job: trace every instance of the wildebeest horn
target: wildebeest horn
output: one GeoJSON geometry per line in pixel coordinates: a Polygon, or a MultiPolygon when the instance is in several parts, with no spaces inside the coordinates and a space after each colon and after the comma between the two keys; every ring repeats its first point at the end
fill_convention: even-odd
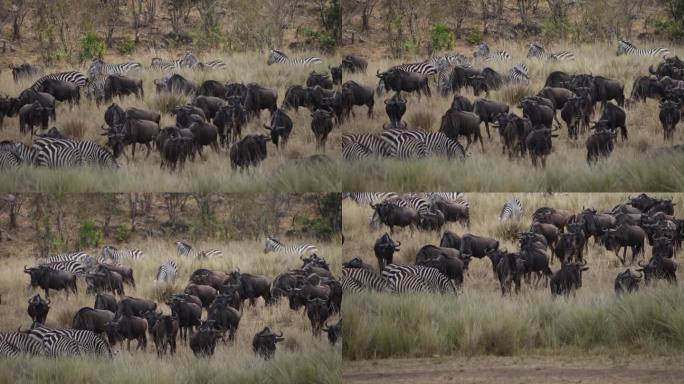
{"type": "Polygon", "coordinates": [[[282,337],[283,336],[283,332],[281,331],[279,335],[274,333],[272,334],[275,335],[277,337],[282,337]]]}
{"type": "Polygon", "coordinates": [[[642,263],[644,262],[640,260],[637,264],[638,264],[639,267],[646,268],[644,267],[648,266],[648,264],[644,265],[642,263]]]}
{"type": "Polygon", "coordinates": [[[271,126],[270,128],[267,124],[263,124],[264,128],[270,131],[271,130],[271,126]]]}

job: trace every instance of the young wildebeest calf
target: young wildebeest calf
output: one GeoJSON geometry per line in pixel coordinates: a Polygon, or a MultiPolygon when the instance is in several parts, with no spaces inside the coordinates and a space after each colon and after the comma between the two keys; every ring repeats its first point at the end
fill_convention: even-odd
{"type": "Polygon", "coordinates": [[[311,125],[311,129],[315,136],[317,144],[317,149],[321,150],[325,153],[325,145],[329,134],[332,130],[333,126],[332,115],[330,111],[319,109],[311,114],[312,118],[311,125]]]}
{"type": "Polygon", "coordinates": [[[673,141],[674,133],[676,126],[679,122],[681,117],[680,108],[680,103],[670,100],[665,100],[660,103],[659,119],[663,128],[664,138],[666,140],[673,141]]]}
{"type": "Polygon", "coordinates": [[[551,292],[553,296],[562,295],[567,296],[571,293],[573,293],[582,286],[582,272],[590,269],[584,265],[586,265],[586,261],[583,263],[566,263],[562,264],[561,269],[555,273],[551,279],[550,286],[551,292]]]}
{"type": "Polygon", "coordinates": [[[284,340],[282,331],[279,336],[275,333],[273,333],[269,327],[265,327],[262,331],[258,332],[254,337],[252,343],[253,350],[256,355],[266,360],[272,358],[275,353],[276,347],[276,343],[284,340]]]}

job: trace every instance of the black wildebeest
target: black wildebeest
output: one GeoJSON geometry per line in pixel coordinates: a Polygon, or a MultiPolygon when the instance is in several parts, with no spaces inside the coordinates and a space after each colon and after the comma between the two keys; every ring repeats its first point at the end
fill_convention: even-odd
{"type": "Polygon", "coordinates": [[[144,318],[136,316],[123,316],[111,321],[106,324],[106,332],[111,345],[114,346],[117,342],[125,340],[127,341],[127,350],[130,351],[130,344],[131,340],[137,340],[137,350],[146,350],[147,338],[146,334],[147,328],[147,322],[144,318]]]}
{"type": "Polygon", "coordinates": [[[547,77],[544,87],[564,87],[568,86],[570,81],[571,81],[573,76],[561,71],[552,71],[547,77]]]}
{"type": "Polygon", "coordinates": [[[681,118],[680,103],[670,100],[665,100],[660,103],[659,119],[663,128],[664,140],[672,141],[674,137],[674,133],[676,126],[679,122],[681,118]]]}
{"type": "Polygon", "coordinates": [[[450,108],[456,110],[460,111],[473,112],[474,108],[473,104],[467,97],[462,95],[456,94],[453,98],[450,108]]]}
{"type": "Polygon", "coordinates": [[[561,110],[561,117],[567,126],[568,132],[568,138],[576,140],[579,136],[580,130],[583,120],[582,97],[573,97],[568,99],[561,110]]]}
{"type": "Polygon", "coordinates": [[[475,114],[471,112],[460,111],[453,109],[449,109],[442,117],[440,127],[440,131],[453,140],[458,141],[458,136],[465,136],[467,140],[466,151],[473,142],[480,141],[482,151],[484,154],[484,146],[480,128],[480,118],[475,114]]]}
{"type": "Polygon", "coordinates": [[[156,79],[154,82],[156,89],[157,93],[165,92],[174,93],[185,94],[187,95],[196,94],[197,89],[197,85],[193,80],[189,80],[178,74],[174,74],[168,78],[160,80],[156,79]]]}
{"type": "Polygon", "coordinates": [[[261,162],[267,158],[267,144],[271,137],[264,135],[247,135],[246,137],[232,145],[230,149],[230,154],[231,168],[234,170],[239,168],[241,172],[252,167],[257,167],[261,162]]]}
{"type": "Polygon", "coordinates": [[[34,324],[44,324],[48,314],[50,307],[50,299],[44,300],[39,294],[35,294],[32,298],[28,300],[28,305],[27,312],[31,319],[34,324]]]}
{"type": "Polygon", "coordinates": [[[269,279],[264,276],[242,273],[238,269],[230,273],[227,281],[226,282],[237,286],[241,301],[249,299],[252,306],[255,305],[257,298],[262,297],[266,305],[271,304],[271,300],[270,287],[271,283],[269,279]]]}
{"type": "Polygon", "coordinates": [[[429,87],[428,78],[420,74],[412,72],[407,72],[398,68],[392,68],[387,71],[382,73],[378,71],[376,75],[385,85],[387,88],[396,92],[417,92],[419,99],[423,93],[431,97],[431,92],[429,87]]]}
{"type": "Polygon", "coordinates": [[[491,139],[491,136],[489,128],[489,123],[496,123],[496,116],[503,113],[508,113],[510,107],[504,103],[502,103],[485,99],[479,99],[474,102],[473,107],[473,112],[479,117],[480,123],[484,121],[487,133],[489,139],[491,139]]]}
{"type": "Polygon", "coordinates": [[[183,293],[196,296],[201,300],[203,307],[208,308],[210,304],[214,301],[218,294],[218,291],[214,288],[208,285],[200,285],[191,283],[186,286],[183,293]]]}
{"type": "Polygon", "coordinates": [[[402,118],[406,111],[406,99],[401,97],[400,93],[395,93],[391,98],[384,100],[385,105],[385,109],[390,121],[389,126],[383,126],[384,129],[391,128],[406,128],[406,123],[402,124],[402,118]]]}
{"type": "Polygon", "coordinates": [[[639,226],[623,224],[614,229],[607,229],[601,237],[601,241],[605,245],[606,249],[615,251],[616,256],[621,262],[625,266],[626,260],[627,247],[631,248],[632,252],[632,264],[640,253],[643,255],[646,235],[645,231],[639,226]],[[624,249],[622,258],[619,257],[619,252],[622,247],[624,249]]]}
{"type": "Polygon", "coordinates": [[[226,97],[227,90],[227,86],[215,80],[207,80],[202,83],[199,87],[196,92],[196,96],[208,96],[222,98],[226,97]]]}
{"type": "Polygon", "coordinates": [[[529,98],[523,99],[518,107],[523,110],[523,116],[529,118],[533,126],[535,127],[542,125],[547,128],[551,128],[554,120],[554,111],[552,102],[547,99],[539,97],[529,98]]]}
{"type": "Polygon", "coordinates": [[[342,86],[342,95],[348,94],[348,97],[350,105],[347,113],[352,111],[353,106],[361,106],[365,105],[367,108],[367,113],[368,117],[372,117],[374,104],[374,92],[372,88],[361,85],[354,81],[347,81],[342,86]]]}
{"type": "Polygon", "coordinates": [[[56,270],[46,266],[41,266],[28,268],[24,265],[24,273],[30,274],[30,283],[31,287],[39,287],[44,290],[46,298],[49,298],[49,289],[58,290],[65,290],[67,297],[68,297],[70,291],[75,294],[77,293],[76,277],[74,274],[67,271],[56,270]]]}
{"type": "Polygon", "coordinates": [[[640,260],[638,264],[640,268],[635,270],[639,272],[643,272],[645,284],[649,284],[657,280],[665,280],[676,285],[677,280],[676,273],[677,265],[673,260],[656,256],[653,256],[647,264],[643,264],[640,260]]]}
{"type": "Polygon", "coordinates": [[[87,285],[86,293],[90,294],[107,291],[120,295],[124,295],[123,280],[120,274],[115,272],[107,271],[105,272],[89,272],[85,278],[87,285]]]}
{"type": "Polygon", "coordinates": [[[368,63],[366,59],[359,57],[355,55],[346,55],[342,60],[340,66],[342,69],[351,73],[355,73],[360,72],[365,73],[368,65],[368,63]]]}
{"type": "Polygon", "coordinates": [[[66,101],[71,105],[80,103],[80,88],[75,84],[70,82],[53,79],[46,79],[35,91],[51,94],[57,100],[62,102],[66,101]]]}
{"type": "Polygon", "coordinates": [[[276,349],[276,344],[284,340],[282,331],[280,335],[273,333],[269,327],[265,327],[265,328],[257,333],[252,340],[252,349],[256,355],[266,360],[270,360],[275,353],[276,349]]]}
{"type": "Polygon", "coordinates": [[[191,105],[200,108],[203,112],[207,120],[213,120],[219,110],[226,102],[223,98],[208,96],[197,96],[192,100],[191,105]]]}
{"type": "Polygon", "coordinates": [[[77,311],[73,318],[71,327],[74,329],[83,330],[88,330],[100,334],[104,334],[107,330],[107,323],[111,322],[114,318],[114,313],[107,310],[88,308],[90,307],[84,307],[77,311]]]}
{"type": "Polygon", "coordinates": [[[154,301],[145,299],[129,297],[126,297],[118,302],[117,308],[116,317],[127,316],[143,316],[146,311],[152,310],[156,310],[157,305],[154,301]]]}
{"type": "Polygon", "coordinates": [[[51,109],[51,119],[56,122],[56,101],[55,97],[48,93],[42,92],[38,92],[30,88],[29,88],[22,91],[17,98],[10,98],[6,99],[10,104],[10,110],[8,114],[9,116],[13,116],[22,106],[33,103],[37,101],[44,107],[51,109]]]}
{"type": "Polygon", "coordinates": [[[400,251],[401,242],[397,241],[396,242],[391,238],[389,234],[386,233],[377,239],[374,245],[374,252],[378,262],[378,270],[381,271],[389,264],[393,264],[393,253],[400,251]]]}
{"type": "Polygon", "coordinates": [[[223,332],[228,332],[228,340],[233,341],[238,329],[241,317],[239,310],[230,305],[231,296],[226,295],[219,295],[207,310],[207,321],[214,321],[214,327],[223,332]]]}
{"type": "Polygon", "coordinates": [[[441,272],[444,276],[453,281],[456,287],[460,289],[463,284],[463,273],[467,268],[470,260],[470,256],[461,256],[459,251],[451,248],[441,247],[437,247],[433,245],[425,245],[417,252],[416,257],[415,264],[423,266],[435,268],[441,272]]]}
{"type": "Polygon", "coordinates": [[[153,121],[145,120],[140,120],[127,118],[121,127],[112,126],[102,134],[108,136],[108,145],[112,148],[115,159],[122,154],[126,156],[124,151],[125,145],[132,145],[132,159],[134,160],[136,144],[141,144],[145,145],[147,149],[147,153],[145,157],[147,159],[151,153],[152,149],[151,144],[156,138],[160,131],[159,125],[153,121]]]}
{"type": "Polygon", "coordinates": [[[19,109],[19,131],[23,134],[30,130],[31,137],[33,137],[34,131],[34,126],[39,126],[44,130],[48,128],[49,118],[53,110],[51,108],[42,106],[37,100],[31,104],[25,105],[19,109]]]}
{"type": "Polygon", "coordinates": [[[614,139],[615,135],[612,131],[605,129],[600,125],[599,125],[602,121],[597,123],[593,128],[593,132],[587,139],[586,143],[587,155],[586,160],[589,165],[596,164],[600,158],[608,158],[614,149],[614,139]]]}
{"type": "Polygon", "coordinates": [[[537,168],[538,160],[541,162],[541,165],[544,169],[546,165],[546,157],[551,153],[552,147],[552,137],[556,137],[559,135],[553,134],[553,130],[539,126],[536,126],[528,135],[525,139],[525,144],[530,155],[533,166],[537,168]]]}
{"type": "Polygon", "coordinates": [[[559,87],[545,87],[538,92],[537,96],[543,97],[552,101],[554,108],[554,112],[563,108],[567,101],[575,97],[575,93],[565,88],[559,87]]]}
{"type": "Polygon", "coordinates": [[[440,247],[444,247],[451,248],[458,250],[460,250],[461,243],[461,239],[456,233],[446,230],[443,234],[440,240],[440,247]]]}
{"type": "Polygon", "coordinates": [[[197,326],[201,325],[201,316],[202,310],[201,306],[175,296],[171,301],[166,303],[166,304],[170,306],[172,311],[172,315],[177,318],[179,323],[180,335],[183,340],[187,340],[188,335],[188,331],[192,331],[197,326]]]}
{"type": "Polygon", "coordinates": [[[221,331],[214,327],[214,321],[205,321],[200,325],[198,329],[191,337],[189,344],[192,351],[195,356],[213,356],[217,341],[221,335],[221,331]]]}
{"type": "MultiPolygon", "coordinates": [[[[450,89],[455,92],[460,93],[461,88],[472,85],[471,80],[473,76],[477,76],[482,75],[480,71],[474,68],[469,67],[455,66],[452,70],[450,77],[450,89]]],[[[484,78],[482,82],[484,83],[484,78]]]]}
{"type": "Polygon", "coordinates": [[[418,213],[414,208],[408,207],[403,207],[395,204],[384,202],[386,203],[379,203],[375,205],[371,204],[371,208],[373,208],[379,219],[382,223],[390,227],[390,233],[394,234],[393,230],[394,226],[404,227],[409,226],[412,232],[414,227],[418,223],[419,217],[418,213]]]}
{"type": "Polygon", "coordinates": [[[252,83],[247,85],[247,92],[245,96],[244,106],[249,116],[254,116],[259,117],[261,110],[266,109],[272,113],[277,110],[277,92],[274,90],[266,88],[257,84],[252,83]]]}
{"type": "Polygon", "coordinates": [[[177,319],[169,315],[163,315],[161,312],[149,311],[145,315],[148,325],[148,331],[153,339],[158,356],[160,357],[166,354],[168,348],[171,354],[175,354],[176,346],[176,340],[179,327],[177,319]]]}
{"type": "Polygon", "coordinates": [[[264,128],[270,131],[272,143],[279,147],[281,143],[284,149],[285,148],[293,127],[292,119],[281,108],[275,111],[271,117],[270,126],[264,123],[264,128]]]}
{"type": "Polygon", "coordinates": [[[648,98],[661,99],[665,97],[665,90],[656,76],[643,76],[636,79],[634,82],[630,96],[630,100],[635,101],[644,101],[648,98]]]}
{"type": "Polygon", "coordinates": [[[341,325],[341,318],[340,318],[337,323],[331,326],[328,326],[327,323],[323,326],[322,330],[327,333],[327,335],[328,339],[331,344],[331,345],[335,345],[340,337],[341,337],[342,330],[341,325]]]}
{"type": "Polygon", "coordinates": [[[103,309],[108,310],[112,312],[117,312],[118,305],[116,299],[113,295],[102,293],[97,293],[95,298],[94,309],[103,309]]]}
{"type": "Polygon", "coordinates": [[[586,266],[586,261],[583,263],[566,263],[562,264],[561,269],[552,276],[550,284],[550,289],[553,296],[561,295],[568,296],[573,293],[582,286],[582,273],[590,268],[586,266]]]}
{"type": "Polygon", "coordinates": [[[224,272],[212,270],[202,268],[200,269],[194,270],[189,279],[191,283],[211,286],[216,289],[219,290],[225,285],[229,278],[229,274],[224,272]]]}
{"type": "Polygon", "coordinates": [[[509,159],[511,159],[515,156],[524,156],[527,151],[525,144],[525,139],[532,130],[532,126],[530,120],[525,117],[520,117],[513,113],[506,114],[501,112],[496,118],[496,124],[495,126],[499,131],[501,137],[502,147],[502,154],[508,152],[509,159]]]}
{"type": "Polygon", "coordinates": [[[142,80],[120,75],[109,75],[105,81],[104,90],[104,98],[105,102],[109,102],[115,97],[121,98],[124,96],[128,96],[133,94],[137,97],[142,100],[144,97],[143,81],[142,80]]]}
{"type": "Polygon", "coordinates": [[[313,87],[317,85],[325,89],[333,89],[333,82],[330,78],[330,76],[326,74],[322,74],[312,71],[309,75],[306,81],[306,87],[313,87]]]}
{"type": "Polygon", "coordinates": [[[289,87],[286,92],[281,107],[283,110],[287,110],[293,107],[297,112],[300,107],[308,107],[311,105],[310,94],[310,89],[304,87],[300,85],[295,85],[289,87]]]}
{"type": "Polygon", "coordinates": [[[23,79],[29,78],[36,75],[40,74],[43,70],[40,66],[27,63],[23,63],[18,65],[14,64],[9,64],[9,68],[11,69],[14,82],[18,82],[23,79]]]}
{"type": "Polygon", "coordinates": [[[634,273],[629,269],[627,269],[623,272],[617,274],[614,284],[614,289],[616,294],[619,295],[625,293],[630,293],[638,291],[640,282],[643,277],[643,273],[639,274],[634,273]]]}
{"type": "Polygon", "coordinates": [[[462,256],[466,256],[478,258],[482,258],[486,256],[489,251],[499,249],[499,242],[494,239],[470,234],[466,234],[461,237],[461,242],[459,251],[462,256]]]}
{"type": "Polygon", "coordinates": [[[327,138],[333,127],[332,116],[331,112],[321,109],[319,109],[311,114],[312,118],[311,125],[311,129],[315,136],[318,149],[325,152],[325,146],[327,138]]]}
{"type": "Polygon", "coordinates": [[[242,127],[247,123],[247,113],[242,103],[234,97],[228,99],[227,104],[220,107],[214,118],[213,123],[217,128],[221,144],[225,146],[240,139],[242,136],[242,127]]]}

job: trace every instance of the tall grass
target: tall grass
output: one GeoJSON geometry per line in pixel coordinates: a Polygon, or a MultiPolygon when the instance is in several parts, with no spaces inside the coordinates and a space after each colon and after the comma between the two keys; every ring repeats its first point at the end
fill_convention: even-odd
{"type": "MultiPolygon", "coordinates": [[[[388,159],[373,159],[344,163],[341,168],[343,186],[347,191],[414,190],[514,191],[625,191],[640,190],[661,191],[682,190],[680,169],[684,162],[684,154],[667,151],[672,145],[684,141],[683,129],[677,129],[673,143],[664,141],[656,101],[630,105],[626,110],[629,141],[618,142],[611,158],[591,168],[586,161],[586,133],[577,141],[569,140],[564,122],[559,133],[559,137],[553,139],[553,151],[547,160],[547,169],[533,169],[529,158],[509,161],[508,156],[501,153],[501,141],[497,130],[490,128],[492,139],[487,139],[484,124],[481,128],[485,143],[485,153],[476,145],[470,146],[470,157],[464,162],[435,158],[423,160],[399,161],[388,159]]],[[[516,106],[521,97],[535,94],[542,88],[549,73],[556,69],[571,73],[591,73],[622,81],[625,86],[625,96],[629,97],[635,78],[648,73],[648,66],[658,62],[658,58],[616,57],[613,42],[578,46],[559,45],[547,48],[554,50],[572,50],[578,58],[572,62],[544,62],[525,58],[528,46],[508,41],[498,41],[495,49],[506,49],[513,57],[508,63],[475,63],[479,67],[490,66],[502,74],[507,74],[513,64],[524,62],[529,66],[530,86],[508,85],[489,94],[488,98],[510,104],[512,113],[523,114],[516,106]]],[[[432,98],[408,96],[405,120],[410,126],[433,131],[438,130],[442,115],[450,106],[451,98],[438,97],[435,92],[432,98]]],[[[351,121],[342,125],[339,134],[381,133],[387,118],[382,110],[376,110],[372,118],[359,114],[351,121]]],[[[347,78],[368,85],[377,85],[376,70],[384,70],[400,61],[384,59],[370,60],[367,74],[350,74],[347,78]]],[[[455,50],[471,56],[470,48],[463,47],[455,50]]],[[[463,90],[463,94],[472,100],[475,99],[470,90],[463,90]]],[[[376,97],[376,104],[381,106],[385,97],[376,97]]],[[[601,110],[599,106],[592,120],[598,120],[601,110]]],[[[423,59],[415,57],[402,60],[408,62],[423,59]]]]}
{"type": "MultiPolygon", "coordinates": [[[[119,343],[115,348],[118,352],[111,360],[92,358],[64,359],[23,358],[0,361],[0,383],[39,382],[64,383],[87,382],[167,382],[190,383],[226,382],[255,383],[277,382],[288,383],[340,383],[341,346],[332,347],[324,336],[316,339],[312,336],[308,319],[300,313],[290,310],[286,299],[267,307],[260,299],[255,306],[245,305],[236,339],[233,343],[219,343],[214,357],[203,359],[195,358],[188,346],[179,341],[179,348],[176,355],[158,359],[150,337],[146,352],[126,351],[119,343]],[[285,341],[279,344],[274,360],[266,362],[255,356],[251,349],[252,336],[266,326],[284,333],[285,341]]],[[[208,260],[201,260],[177,257],[173,241],[149,239],[127,244],[120,247],[138,247],[145,253],[145,259],[132,264],[137,287],[124,286],[128,296],[149,298],[157,301],[159,310],[169,315],[170,309],[163,303],[168,294],[182,291],[192,271],[201,268],[229,271],[239,267],[241,271],[273,277],[284,270],[301,266],[301,261],[294,257],[263,253],[262,242],[243,240],[224,243],[212,241],[194,244],[197,249],[217,248],[223,251],[224,257],[208,260]],[[175,284],[167,286],[153,281],[158,265],[169,258],[177,260],[179,274],[175,284]]],[[[2,295],[0,331],[14,331],[20,326],[25,329],[30,325],[30,319],[26,313],[28,275],[21,273],[23,266],[35,264],[30,255],[15,248],[15,252],[0,261],[0,291],[2,295]]],[[[85,294],[85,282],[78,281],[79,294],[68,299],[61,293],[51,292],[52,302],[46,325],[53,327],[70,327],[73,316],[78,309],[84,306],[94,306],[94,296],[85,294]]],[[[337,276],[340,267],[341,249],[337,244],[315,242],[337,276]]],[[[99,255],[99,249],[85,250],[93,256],[99,255]]],[[[331,323],[337,321],[335,317],[330,319],[331,323]]]]}
{"type": "MultiPolygon", "coordinates": [[[[521,355],[535,353],[559,354],[571,350],[619,350],[625,353],[643,352],[659,354],[684,352],[684,311],[678,303],[684,298],[684,289],[664,283],[642,288],[637,294],[616,297],[613,286],[616,275],[627,268],[618,263],[614,253],[591,241],[585,254],[590,269],[583,275],[583,287],[569,298],[552,298],[548,287],[541,284],[537,287],[524,284],[519,295],[502,297],[498,281],[494,278],[490,259],[473,259],[465,278],[463,292],[457,296],[432,294],[395,295],[372,293],[345,295],[343,304],[345,341],[342,358],[352,360],[398,357],[429,357],[435,355],[521,355]]],[[[511,193],[480,193],[465,195],[471,206],[471,225],[469,229],[450,222],[445,228],[461,235],[467,233],[496,238],[501,247],[512,251],[518,248],[512,232],[529,228],[533,210],[545,206],[579,211],[586,207],[608,209],[628,198],[629,193],[564,193],[551,195],[539,193],[514,193],[522,203],[524,215],[520,221],[505,226],[498,221],[499,212],[511,193]]],[[[377,266],[373,250],[374,241],[388,229],[371,230],[368,225],[372,212],[371,208],[344,201],[343,206],[344,260],[359,257],[366,263],[377,266]]],[[[414,232],[397,229],[391,238],[401,242],[401,251],[394,255],[394,262],[401,264],[414,263],[417,251],[426,244],[439,245],[441,232],[414,232]]],[[[678,208],[684,201],[684,194],[655,195],[674,199],[678,208]]],[[[554,272],[560,268],[557,261],[549,266],[554,272]]],[[[647,246],[645,257],[650,257],[650,247],[647,246]]]]}

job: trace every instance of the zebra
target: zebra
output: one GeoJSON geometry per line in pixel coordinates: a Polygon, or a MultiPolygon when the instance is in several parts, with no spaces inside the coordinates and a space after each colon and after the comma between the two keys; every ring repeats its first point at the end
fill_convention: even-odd
{"type": "Polygon", "coordinates": [[[630,42],[625,40],[619,39],[618,42],[617,53],[616,51],[617,56],[623,55],[642,56],[648,56],[653,57],[657,56],[661,57],[665,57],[671,54],[668,48],[660,47],[643,49],[639,49],[630,42]]]}
{"type": "Polygon", "coordinates": [[[407,158],[411,153],[399,153],[402,151],[401,144],[409,138],[412,139],[409,143],[418,142],[423,145],[418,148],[424,151],[426,156],[431,155],[445,156],[448,158],[457,158],[463,161],[466,157],[466,153],[461,144],[445,135],[441,132],[427,132],[415,129],[405,130],[407,129],[385,129],[381,137],[390,145],[392,154],[399,158],[407,158]]]}
{"type": "Polygon", "coordinates": [[[172,71],[179,70],[182,66],[181,59],[175,59],[170,60],[156,57],[151,60],[150,69],[155,70],[168,71],[172,71]]]}
{"type": "MultiPolygon", "coordinates": [[[[111,358],[112,354],[111,348],[107,340],[93,332],[88,330],[62,329],[54,329],[46,327],[37,327],[28,331],[29,334],[36,339],[41,341],[46,351],[53,350],[53,353],[64,353],[52,346],[59,342],[60,338],[66,337],[70,338],[77,342],[81,353],[95,354],[111,358]]],[[[74,347],[61,341],[60,344],[73,350],[74,347]]]]}
{"type": "Polygon", "coordinates": [[[44,351],[43,343],[39,340],[29,334],[22,332],[12,332],[10,333],[0,333],[0,355],[4,356],[6,354],[10,356],[16,356],[20,353],[30,354],[35,356],[39,355],[43,355],[44,351]]]}
{"type": "Polygon", "coordinates": [[[203,70],[222,70],[227,69],[227,65],[226,64],[223,60],[217,59],[216,60],[212,60],[207,62],[201,62],[197,64],[197,68],[203,70]]]}
{"type": "Polygon", "coordinates": [[[264,253],[274,252],[288,255],[307,256],[313,254],[318,253],[317,247],[311,244],[303,244],[291,245],[287,246],[282,243],[274,238],[270,235],[267,235],[265,241],[264,249],[264,253]]]}
{"type": "Polygon", "coordinates": [[[91,78],[101,74],[108,75],[116,74],[117,75],[124,75],[131,71],[142,70],[142,65],[137,62],[130,62],[118,64],[106,64],[103,60],[98,58],[94,58],[90,66],[87,71],[88,77],[91,78]]]}
{"type": "Polygon", "coordinates": [[[390,199],[394,199],[399,198],[398,194],[394,192],[360,192],[356,193],[348,192],[347,193],[343,193],[342,198],[349,198],[357,204],[362,205],[375,204],[383,202],[390,199]]]}
{"type": "Polygon", "coordinates": [[[428,149],[424,142],[408,135],[402,135],[397,137],[397,140],[394,145],[394,149],[392,156],[398,159],[403,160],[418,158],[418,159],[428,157],[428,149]]]}
{"type": "Polygon", "coordinates": [[[40,258],[38,260],[39,263],[44,264],[56,263],[70,261],[83,261],[92,257],[86,253],[78,251],[79,252],[75,252],[69,253],[56,255],[40,258]]]}
{"type": "Polygon", "coordinates": [[[550,53],[546,52],[544,48],[536,43],[532,43],[529,47],[527,58],[533,58],[545,60],[566,61],[575,60],[575,54],[569,51],[562,51],[555,53],[550,53]]]}
{"type": "Polygon", "coordinates": [[[353,293],[358,293],[371,290],[381,292],[388,292],[390,291],[388,282],[380,275],[364,268],[342,268],[342,277],[340,281],[344,294],[353,293]]]}
{"type": "Polygon", "coordinates": [[[103,167],[118,168],[118,165],[111,152],[98,144],[90,141],[81,141],[69,139],[59,139],[42,137],[33,141],[33,147],[36,151],[36,165],[54,168],[62,166],[93,165],[98,165],[103,167]]]}
{"type": "Polygon", "coordinates": [[[177,266],[174,260],[168,260],[161,264],[158,269],[155,279],[156,282],[174,283],[176,278],[177,272],[177,266]]]}
{"type": "Polygon", "coordinates": [[[15,154],[13,152],[0,150],[0,170],[7,170],[11,169],[18,168],[22,163],[21,159],[15,154]]]}
{"type": "Polygon", "coordinates": [[[49,357],[67,357],[80,356],[85,352],[78,341],[70,337],[62,335],[59,335],[49,339],[49,343],[45,344],[45,354],[49,357]]]}
{"type": "Polygon", "coordinates": [[[88,269],[86,265],[82,261],[70,260],[71,261],[51,262],[53,263],[41,264],[47,267],[54,270],[63,271],[69,272],[75,275],[85,275],[88,269]]]}
{"type": "MultiPolygon", "coordinates": [[[[7,161],[17,161],[21,164],[33,165],[36,153],[33,148],[25,144],[20,142],[16,142],[9,140],[4,140],[0,142],[0,153],[5,152],[9,153],[14,156],[7,161]]],[[[0,169],[2,166],[0,164],[0,169]]]]}
{"type": "Polygon", "coordinates": [[[190,51],[186,51],[179,61],[180,66],[182,67],[194,69],[199,63],[199,60],[190,51]]]}
{"type": "Polygon", "coordinates": [[[429,200],[434,202],[438,199],[441,199],[457,203],[466,207],[469,208],[469,204],[465,198],[465,195],[461,192],[427,192],[425,195],[429,200]]]}
{"type": "Polygon", "coordinates": [[[527,65],[523,63],[520,63],[513,66],[510,71],[508,77],[508,81],[516,83],[523,83],[521,84],[529,85],[528,69],[527,65]]]}
{"type": "Polygon", "coordinates": [[[510,197],[504,204],[501,212],[499,216],[499,221],[504,222],[510,220],[519,220],[522,216],[523,211],[522,204],[519,199],[515,197],[510,197]]]}
{"type": "Polygon", "coordinates": [[[176,245],[177,251],[179,256],[188,257],[201,258],[205,257],[209,258],[218,257],[222,257],[223,255],[222,251],[215,249],[204,250],[196,251],[188,242],[183,240],[178,240],[180,241],[176,241],[176,245]]]}
{"type": "Polygon", "coordinates": [[[507,61],[511,59],[511,55],[507,51],[503,50],[496,51],[492,54],[487,43],[483,41],[477,48],[473,55],[476,58],[482,58],[486,62],[498,62],[507,61]]]}
{"type": "Polygon", "coordinates": [[[267,64],[271,65],[275,63],[280,64],[285,64],[291,66],[304,66],[318,64],[322,64],[323,62],[320,58],[316,57],[292,58],[294,59],[288,58],[288,56],[279,50],[271,49],[269,53],[267,64]]]}
{"type": "Polygon", "coordinates": [[[342,147],[342,155],[345,160],[350,161],[373,156],[386,157],[391,155],[392,151],[390,144],[377,135],[369,134],[364,134],[360,135],[343,135],[341,139],[342,147]]]}
{"type": "Polygon", "coordinates": [[[427,77],[432,75],[437,74],[438,71],[436,66],[428,61],[424,61],[426,62],[412,63],[400,64],[393,67],[390,69],[400,69],[406,72],[411,72],[420,74],[427,77]]]}
{"type": "Polygon", "coordinates": [[[29,88],[33,90],[38,91],[39,89],[46,80],[51,79],[74,83],[76,85],[79,87],[83,87],[87,81],[87,77],[83,73],[76,71],[70,71],[66,72],[63,72],[45,75],[39,79],[29,88]]]}
{"type": "Polygon", "coordinates": [[[102,254],[102,258],[104,261],[111,260],[116,264],[118,264],[124,259],[130,259],[134,261],[137,261],[143,258],[144,256],[143,252],[139,249],[135,248],[129,249],[117,249],[116,247],[109,245],[103,246],[102,254]]]}
{"type": "Polygon", "coordinates": [[[391,290],[396,293],[418,293],[423,292],[446,293],[456,293],[455,287],[451,281],[436,268],[414,265],[404,265],[390,264],[382,270],[382,275],[389,285],[391,290]]]}
{"type": "Polygon", "coordinates": [[[90,77],[89,78],[84,87],[84,93],[85,97],[96,102],[98,104],[104,101],[105,95],[105,87],[109,74],[96,74],[90,77]]]}

